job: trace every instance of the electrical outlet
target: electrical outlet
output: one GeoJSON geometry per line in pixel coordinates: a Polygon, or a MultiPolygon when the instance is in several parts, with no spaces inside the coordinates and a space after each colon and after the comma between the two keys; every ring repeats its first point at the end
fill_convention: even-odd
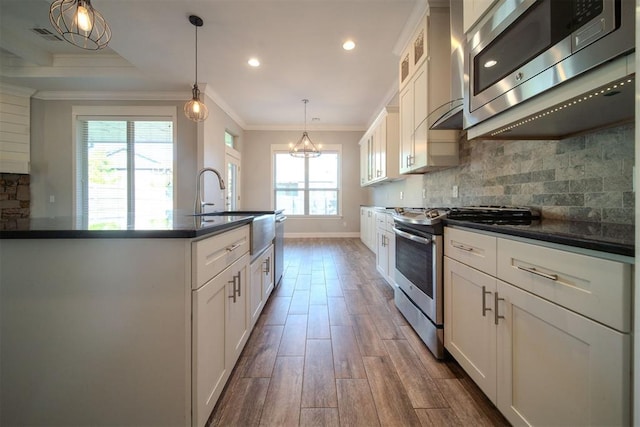
{"type": "Polygon", "coordinates": [[[50,195],[49,198],[49,203],[55,203],[55,197],[54,195],[50,195]]]}
{"type": "Polygon", "coordinates": [[[452,190],[452,196],[453,198],[457,198],[459,196],[459,192],[458,187],[457,185],[453,185],[452,190]]]}
{"type": "Polygon", "coordinates": [[[403,200],[404,196],[404,192],[402,191],[400,191],[400,199],[403,200]]]}

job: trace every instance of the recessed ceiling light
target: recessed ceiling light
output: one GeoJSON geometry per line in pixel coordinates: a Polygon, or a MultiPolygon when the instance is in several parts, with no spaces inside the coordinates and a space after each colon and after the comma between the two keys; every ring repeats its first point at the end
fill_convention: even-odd
{"type": "Polygon", "coordinates": [[[355,42],[352,40],[348,40],[343,43],[343,49],[349,51],[354,49],[355,47],[355,42]]]}
{"type": "Polygon", "coordinates": [[[251,58],[248,60],[248,64],[252,67],[259,67],[260,65],[260,61],[256,58],[251,58]]]}

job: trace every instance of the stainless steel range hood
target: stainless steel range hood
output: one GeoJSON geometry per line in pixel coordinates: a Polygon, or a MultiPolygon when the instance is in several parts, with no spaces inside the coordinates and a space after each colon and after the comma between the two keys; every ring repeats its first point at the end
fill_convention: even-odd
{"type": "Polygon", "coordinates": [[[450,25],[451,47],[451,72],[450,101],[442,105],[430,112],[428,122],[429,129],[440,130],[452,129],[457,130],[463,129],[463,105],[464,71],[464,43],[463,20],[463,13],[464,1],[456,0],[450,0],[450,25]]]}

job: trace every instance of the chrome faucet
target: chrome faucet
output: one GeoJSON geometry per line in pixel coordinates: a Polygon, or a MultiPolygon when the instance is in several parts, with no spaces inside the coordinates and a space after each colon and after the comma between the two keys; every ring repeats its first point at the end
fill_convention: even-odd
{"type": "Polygon", "coordinates": [[[207,203],[202,201],[201,190],[200,186],[201,182],[201,178],[204,173],[208,171],[215,173],[218,179],[220,188],[222,190],[226,189],[224,181],[219,172],[215,169],[209,167],[205,167],[199,171],[197,175],[196,190],[196,196],[194,204],[194,214],[202,214],[204,206],[214,206],[214,203],[207,203]]]}

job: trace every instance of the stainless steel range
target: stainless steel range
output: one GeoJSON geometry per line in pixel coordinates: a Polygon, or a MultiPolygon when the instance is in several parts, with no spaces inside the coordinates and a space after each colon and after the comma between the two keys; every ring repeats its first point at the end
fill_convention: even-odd
{"type": "Polygon", "coordinates": [[[396,286],[394,294],[395,304],[436,358],[444,358],[443,315],[443,228],[442,220],[446,217],[447,210],[442,209],[397,209],[393,215],[396,244],[396,265],[395,276],[396,286]]]}
{"type": "Polygon", "coordinates": [[[540,219],[540,213],[534,209],[526,207],[496,206],[469,206],[456,208],[397,209],[393,215],[396,246],[396,264],[395,277],[396,287],[394,293],[395,304],[436,358],[443,358],[445,354],[444,348],[443,299],[443,222],[445,218],[463,221],[497,224],[509,224],[526,225],[540,219]]]}

